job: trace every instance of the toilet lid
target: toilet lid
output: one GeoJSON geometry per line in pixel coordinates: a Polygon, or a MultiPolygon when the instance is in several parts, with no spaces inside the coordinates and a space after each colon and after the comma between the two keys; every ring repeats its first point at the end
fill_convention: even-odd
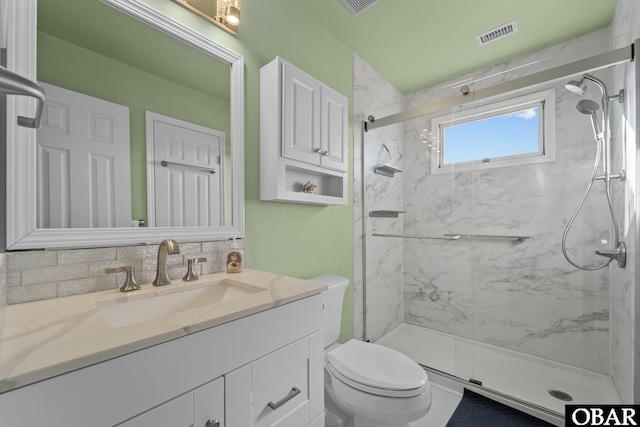
{"type": "Polygon", "coordinates": [[[357,340],[351,340],[327,354],[328,361],[333,369],[338,373],[352,381],[373,388],[391,391],[405,391],[414,390],[419,393],[427,384],[428,377],[425,371],[414,361],[398,351],[372,343],[368,343],[357,340]]]}

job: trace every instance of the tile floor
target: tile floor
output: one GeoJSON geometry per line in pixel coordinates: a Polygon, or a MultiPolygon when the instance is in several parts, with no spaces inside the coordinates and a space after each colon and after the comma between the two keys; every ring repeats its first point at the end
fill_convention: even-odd
{"type": "Polygon", "coordinates": [[[429,380],[431,385],[432,395],[432,404],[428,413],[421,419],[410,424],[410,427],[444,427],[454,412],[462,397],[463,393],[463,386],[460,384],[435,374],[429,372],[429,380]]]}

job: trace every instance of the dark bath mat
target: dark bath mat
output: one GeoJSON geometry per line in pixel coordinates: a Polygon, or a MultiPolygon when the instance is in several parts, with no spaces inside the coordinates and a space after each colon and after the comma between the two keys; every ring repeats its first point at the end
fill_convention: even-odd
{"type": "Polygon", "coordinates": [[[553,427],[553,425],[534,417],[465,389],[463,397],[446,426],[447,427],[553,427]]]}

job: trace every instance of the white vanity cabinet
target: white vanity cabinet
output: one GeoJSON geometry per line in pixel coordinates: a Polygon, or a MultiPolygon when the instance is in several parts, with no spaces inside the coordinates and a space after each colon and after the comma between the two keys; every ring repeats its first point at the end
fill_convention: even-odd
{"type": "Polygon", "coordinates": [[[0,426],[15,426],[45,425],[49,427],[152,427],[216,427],[218,422],[220,427],[279,426],[309,426],[323,425],[323,360],[322,299],[320,295],[314,295],[210,328],[181,337],[33,384],[0,394],[0,426]],[[294,389],[301,391],[291,398],[289,392],[294,389]]]}
{"type": "Polygon", "coordinates": [[[330,205],[346,205],[348,158],[348,99],[344,96],[282,59],[278,58],[261,68],[260,89],[261,117],[261,200],[330,205]],[[309,181],[317,185],[314,194],[301,192],[303,185],[309,181]]]}

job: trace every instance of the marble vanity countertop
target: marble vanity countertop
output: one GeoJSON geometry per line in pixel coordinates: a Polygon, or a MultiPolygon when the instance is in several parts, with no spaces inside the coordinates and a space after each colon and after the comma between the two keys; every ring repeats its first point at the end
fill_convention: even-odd
{"type": "Polygon", "coordinates": [[[111,290],[53,299],[6,306],[4,310],[4,323],[0,345],[0,393],[46,379],[212,327],[319,293],[327,289],[325,285],[300,279],[252,270],[235,274],[219,273],[202,276],[199,280],[187,283],[177,279],[170,285],[157,288],[151,285],[142,285],[141,290],[124,294],[116,290],[111,290]],[[242,282],[264,288],[263,291],[217,303],[184,310],[150,320],[122,326],[112,326],[98,309],[93,302],[105,300],[140,299],[151,293],[164,292],[168,288],[184,289],[227,278],[232,281],[242,282]]]}

